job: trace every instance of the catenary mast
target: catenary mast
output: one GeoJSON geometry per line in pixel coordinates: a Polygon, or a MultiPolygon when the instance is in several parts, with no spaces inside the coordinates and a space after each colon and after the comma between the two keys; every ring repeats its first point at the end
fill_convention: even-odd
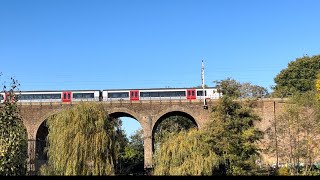
{"type": "Polygon", "coordinates": [[[203,91],[202,93],[203,99],[203,104],[204,102],[203,106],[205,110],[207,107],[205,97],[205,91],[204,76],[204,64],[202,59],[201,72],[202,86],[203,91]]]}

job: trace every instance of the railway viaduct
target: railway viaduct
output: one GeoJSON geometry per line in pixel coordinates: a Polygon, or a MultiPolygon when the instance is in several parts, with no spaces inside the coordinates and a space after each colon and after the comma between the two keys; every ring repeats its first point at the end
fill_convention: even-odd
{"type": "MultiPolygon", "coordinates": [[[[166,117],[174,115],[181,115],[193,120],[199,129],[205,127],[206,123],[210,118],[211,107],[219,101],[215,100],[207,100],[208,109],[203,109],[203,101],[199,100],[173,100],[171,101],[119,101],[97,102],[102,104],[111,117],[131,117],[137,120],[140,124],[143,130],[144,140],[144,168],[152,168],[153,144],[153,133],[159,123],[166,117]]],[[[69,108],[77,104],[75,102],[66,104],[64,103],[41,103],[18,103],[19,110],[28,134],[28,159],[29,171],[34,172],[38,169],[44,160],[39,149],[41,141],[43,142],[48,133],[48,129],[44,126],[46,119],[54,114],[58,113],[64,109],[69,108]]],[[[263,120],[256,124],[256,126],[263,131],[274,121],[275,115],[283,106],[283,100],[279,99],[262,99],[257,101],[257,105],[255,111],[263,120]]]]}

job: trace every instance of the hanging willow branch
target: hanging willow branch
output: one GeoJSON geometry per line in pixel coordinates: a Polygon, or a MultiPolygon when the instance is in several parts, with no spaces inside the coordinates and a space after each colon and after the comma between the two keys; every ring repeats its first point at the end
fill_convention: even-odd
{"type": "Polygon", "coordinates": [[[84,102],[53,116],[48,119],[47,124],[49,131],[48,138],[47,136],[48,147],[47,152],[49,160],[48,164],[41,169],[42,174],[67,175],[114,175],[115,171],[115,164],[117,159],[119,147],[116,138],[116,123],[107,119],[106,112],[101,105],[88,102],[84,102]]]}
{"type": "Polygon", "coordinates": [[[177,134],[172,136],[162,143],[155,153],[154,162],[155,167],[154,170],[154,175],[212,175],[214,169],[218,163],[218,159],[215,153],[210,150],[210,146],[205,142],[205,134],[195,129],[188,131],[182,131],[177,134]]]}

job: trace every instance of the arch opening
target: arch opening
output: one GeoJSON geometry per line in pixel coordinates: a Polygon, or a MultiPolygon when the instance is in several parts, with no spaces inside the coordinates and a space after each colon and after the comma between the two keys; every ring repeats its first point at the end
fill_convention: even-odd
{"type": "Polygon", "coordinates": [[[197,124],[195,119],[189,114],[181,111],[171,111],[161,116],[156,122],[152,130],[152,147],[153,153],[165,139],[170,137],[173,133],[177,133],[181,131],[182,130],[187,130],[191,128],[198,128],[198,124],[197,124]]]}
{"type": "Polygon", "coordinates": [[[126,136],[119,136],[122,138],[120,142],[120,158],[118,162],[117,168],[117,174],[122,175],[142,175],[145,173],[144,166],[144,145],[143,130],[141,125],[139,121],[132,115],[128,113],[124,112],[114,112],[109,114],[109,119],[119,122],[118,133],[126,136]]]}
{"type": "Polygon", "coordinates": [[[40,170],[39,169],[43,164],[47,163],[48,159],[46,151],[47,143],[47,137],[49,133],[48,128],[46,125],[47,120],[44,120],[39,127],[36,134],[36,138],[35,143],[36,143],[35,150],[35,161],[36,170],[40,170]]]}

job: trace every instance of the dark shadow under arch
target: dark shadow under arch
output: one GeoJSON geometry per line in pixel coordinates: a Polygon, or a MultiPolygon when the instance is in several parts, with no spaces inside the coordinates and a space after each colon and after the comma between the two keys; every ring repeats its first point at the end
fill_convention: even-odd
{"type": "Polygon", "coordinates": [[[134,119],[138,121],[139,120],[132,115],[128,113],[124,112],[112,112],[114,113],[110,113],[109,116],[111,118],[116,118],[125,117],[129,117],[134,119]]]}
{"type": "Polygon", "coordinates": [[[47,145],[47,137],[49,133],[48,128],[46,125],[47,120],[44,120],[39,127],[36,134],[36,138],[35,143],[36,143],[35,148],[35,154],[36,156],[35,161],[36,169],[39,169],[41,166],[42,165],[46,163],[48,159],[47,155],[45,151],[45,149],[47,145]]]}

